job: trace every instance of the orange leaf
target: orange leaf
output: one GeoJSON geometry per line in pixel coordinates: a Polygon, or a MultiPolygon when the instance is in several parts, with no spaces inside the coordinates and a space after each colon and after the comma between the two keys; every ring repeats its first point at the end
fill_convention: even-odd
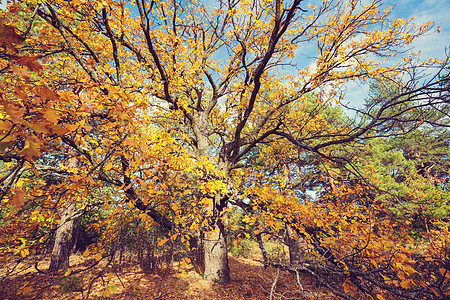
{"type": "Polygon", "coordinates": [[[11,68],[14,74],[25,77],[30,77],[31,73],[24,68],[14,64],[13,65],[12,63],[11,68]]]}
{"type": "Polygon", "coordinates": [[[165,244],[168,240],[168,238],[164,238],[166,239],[162,239],[158,242],[158,246],[161,246],[165,244]]]}
{"type": "Polygon", "coordinates": [[[59,116],[58,111],[55,110],[50,108],[51,109],[46,109],[48,110],[44,113],[43,117],[48,120],[52,122],[53,124],[57,124],[59,119],[59,116]]]}
{"type": "Polygon", "coordinates": [[[7,25],[4,24],[4,19],[0,18],[0,47],[3,47],[8,46],[14,50],[15,51],[17,50],[15,46],[21,47],[23,46],[24,38],[15,32],[15,28],[11,26],[7,25]]]}
{"type": "Polygon", "coordinates": [[[27,286],[25,287],[24,287],[22,291],[22,295],[29,295],[33,290],[32,286],[27,286]]]}
{"type": "Polygon", "coordinates": [[[37,61],[41,56],[39,55],[35,56],[29,56],[19,57],[21,58],[17,59],[17,63],[19,63],[24,66],[28,67],[30,70],[34,71],[38,71],[43,68],[42,67],[37,61]]]}
{"type": "Polygon", "coordinates": [[[31,161],[36,159],[40,156],[39,145],[38,143],[26,141],[25,144],[24,148],[20,151],[17,154],[21,156],[25,156],[27,160],[31,161]]]}
{"type": "Polygon", "coordinates": [[[11,129],[12,125],[10,122],[4,121],[0,121],[0,130],[9,131],[11,129]]]}
{"type": "Polygon", "coordinates": [[[59,97],[59,95],[55,92],[51,90],[47,87],[45,86],[41,86],[37,91],[37,95],[41,97],[43,99],[58,99],[59,97]]]}
{"type": "Polygon", "coordinates": [[[88,248],[83,252],[82,256],[86,258],[87,257],[90,255],[90,252],[88,248]]]}
{"type": "Polygon", "coordinates": [[[107,210],[111,209],[110,208],[107,197],[105,197],[104,208],[107,210]]]}
{"type": "Polygon", "coordinates": [[[12,197],[11,198],[9,202],[11,204],[20,208],[23,207],[26,199],[24,198],[25,194],[26,193],[22,190],[16,190],[12,197]]]}
{"type": "Polygon", "coordinates": [[[402,285],[400,286],[406,289],[409,289],[411,286],[411,282],[412,284],[411,280],[407,279],[409,280],[405,280],[401,281],[400,285],[402,285]]]}
{"type": "Polygon", "coordinates": [[[12,122],[16,123],[20,123],[22,121],[22,117],[25,110],[23,108],[6,101],[0,101],[0,105],[2,105],[3,106],[5,111],[9,116],[12,122]]]}

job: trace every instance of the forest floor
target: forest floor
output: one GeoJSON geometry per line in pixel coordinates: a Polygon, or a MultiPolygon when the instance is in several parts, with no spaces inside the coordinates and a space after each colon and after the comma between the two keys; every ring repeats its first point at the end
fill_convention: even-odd
{"type": "MultiPolygon", "coordinates": [[[[69,300],[86,299],[89,283],[94,281],[89,292],[89,299],[270,299],[302,299],[296,276],[283,271],[277,276],[277,270],[273,268],[265,268],[257,257],[247,258],[230,255],[229,260],[232,281],[227,284],[218,284],[205,281],[190,265],[182,267],[179,263],[173,263],[171,267],[164,267],[151,272],[144,272],[138,263],[123,262],[120,269],[114,269],[110,266],[102,270],[101,263],[94,268],[82,273],[77,272],[92,263],[80,255],[72,255],[70,263],[72,272],[70,275],[57,277],[39,273],[30,262],[24,261],[17,265],[13,274],[5,277],[7,270],[11,271],[12,265],[0,266],[0,299],[8,300],[23,299],[54,299],[69,300]],[[100,274],[102,275],[93,281],[100,274]]],[[[308,299],[336,299],[326,288],[315,285],[311,279],[303,276],[299,278],[303,288],[310,292],[308,299]]],[[[39,269],[44,270],[48,268],[49,258],[47,257],[39,263],[39,269]]]]}

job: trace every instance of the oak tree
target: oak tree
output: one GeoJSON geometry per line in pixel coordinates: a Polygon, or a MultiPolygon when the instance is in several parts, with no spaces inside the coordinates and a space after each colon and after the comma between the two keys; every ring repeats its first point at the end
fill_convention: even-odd
{"type": "MultiPolygon", "coordinates": [[[[345,280],[325,285],[338,295],[351,300],[356,290],[380,298],[376,286],[404,297],[408,292],[442,296],[447,290],[410,277],[415,273],[407,250],[399,251],[405,244],[406,228],[396,227],[398,235],[393,234],[393,223],[376,204],[365,210],[366,195],[360,186],[335,185],[330,176],[318,178],[333,191],[336,202],[315,203],[299,197],[289,180],[290,174],[303,172],[300,158],[294,167],[291,157],[313,156],[324,167],[342,158],[334,156],[333,149],[344,144],[349,145],[385,134],[387,129],[400,123],[420,122],[407,112],[440,107],[448,102],[449,86],[442,70],[448,65],[447,59],[422,61],[411,55],[389,64],[389,60],[416,38],[432,30],[432,23],[416,24],[413,20],[391,19],[391,8],[376,0],[366,5],[364,1],[324,1],[314,6],[301,0],[283,1],[217,1],[213,7],[198,1],[77,1],[21,1],[9,6],[9,13],[2,13],[0,35],[8,37],[1,41],[2,86],[1,97],[3,181],[8,183],[2,193],[7,225],[3,226],[2,259],[18,253],[25,257],[40,244],[34,233],[38,226],[54,227],[61,208],[73,205],[83,209],[91,204],[90,194],[106,185],[116,187],[115,206],[119,214],[123,205],[132,205],[168,230],[170,239],[204,251],[204,278],[224,283],[230,280],[226,242],[226,213],[229,205],[238,204],[259,211],[267,229],[273,231],[288,225],[312,247],[311,263],[297,267],[296,271],[308,273],[320,281],[327,271],[341,274],[345,280]],[[328,124],[324,109],[342,100],[342,87],[351,80],[397,82],[400,90],[380,101],[376,110],[366,113],[364,118],[344,124],[328,124]],[[15,14],[18,8],[30,10],[33,17],[43,21],[38,35],[33,35],[15,14]],[[316,48],[313,64],[305,65],[301,47],[316,48]],[[65,176],[65,180],[51,183],[44,180],[49,173],[65,176]],[[23,235],[22,244],[12,241],[11,229],[23,235]],[[77,168],[66,168],[73,156],[66,155],[74,149],[77,168]],[[438,70],[427,77],[417,77],[421,70],[438,70]],[[23,177],[25,170],[35,173],[33,183],[23,177]],[[277,183],[263,170],[276,170],[277,183]],[[52,161],[53,166],[41,166],[44,157],[52,161]],[[390,249],[383,248],[388,240],[390,249]]],[[[429,257],[433,260],[444,252],[448,238],[448,226],[438,233],[429,257]]],[[[438,280],[448,281],[448,272],[442,272],[438,280]]],[[[102,199],[107,206],[111,199],[102,199]]]]}

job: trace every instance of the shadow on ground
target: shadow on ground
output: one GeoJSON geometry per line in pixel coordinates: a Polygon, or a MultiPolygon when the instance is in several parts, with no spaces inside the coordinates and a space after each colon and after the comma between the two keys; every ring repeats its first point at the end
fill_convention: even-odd
{"type": "MultiPolygon", "coordinates": [[[[168,268],[145,274],[137,264],[125,263],[120,271],[116,269],[108,268],[93,283],[89,295],[89,299],[229,299],[268,299],[271,292],[274,299],[288,298],[301,299],[295,276],[281,271],[276,286],[272,288],[276,274],[276,270],[272,268],[264,268],[261,263],[249,259],[230,257],[230,268],[232,280],[229,284],[219,284],[207,282],[191,268],[168,268]]],[[[88,262],[73,262],[73,274],[63,279],[40,274],[32,267],[23,271],[0,282],[0,299],[10,300],[23,299],[53,299],[70,300],[85,299],[89,282],[99,274],[99,268],[76,274],[76,270],[86,267],[88,262]]],[[[312,299],[333,299],[327,291],[314,286],[315,294],[312,299]]],[[[309,278],[300,278],[303,288],[313,290],[313,286],[309,278]]],[[[42,269],[46,266],[44,262],[42,269]]]]}

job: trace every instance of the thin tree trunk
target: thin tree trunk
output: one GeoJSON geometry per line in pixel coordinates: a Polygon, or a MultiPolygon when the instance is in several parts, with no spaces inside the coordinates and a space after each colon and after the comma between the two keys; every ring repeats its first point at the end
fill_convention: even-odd
{"type": "Polygon", "coordinates": [[[190,246],[191,258],[193,262],[194,266],[196,270],[199,274],[204,274],[205,266],[204,259],[205,261],[204,248],[204,240],[203,236],[201,232],[197,232],[197,235],[196,235],[190,239],[190,246]]]}

